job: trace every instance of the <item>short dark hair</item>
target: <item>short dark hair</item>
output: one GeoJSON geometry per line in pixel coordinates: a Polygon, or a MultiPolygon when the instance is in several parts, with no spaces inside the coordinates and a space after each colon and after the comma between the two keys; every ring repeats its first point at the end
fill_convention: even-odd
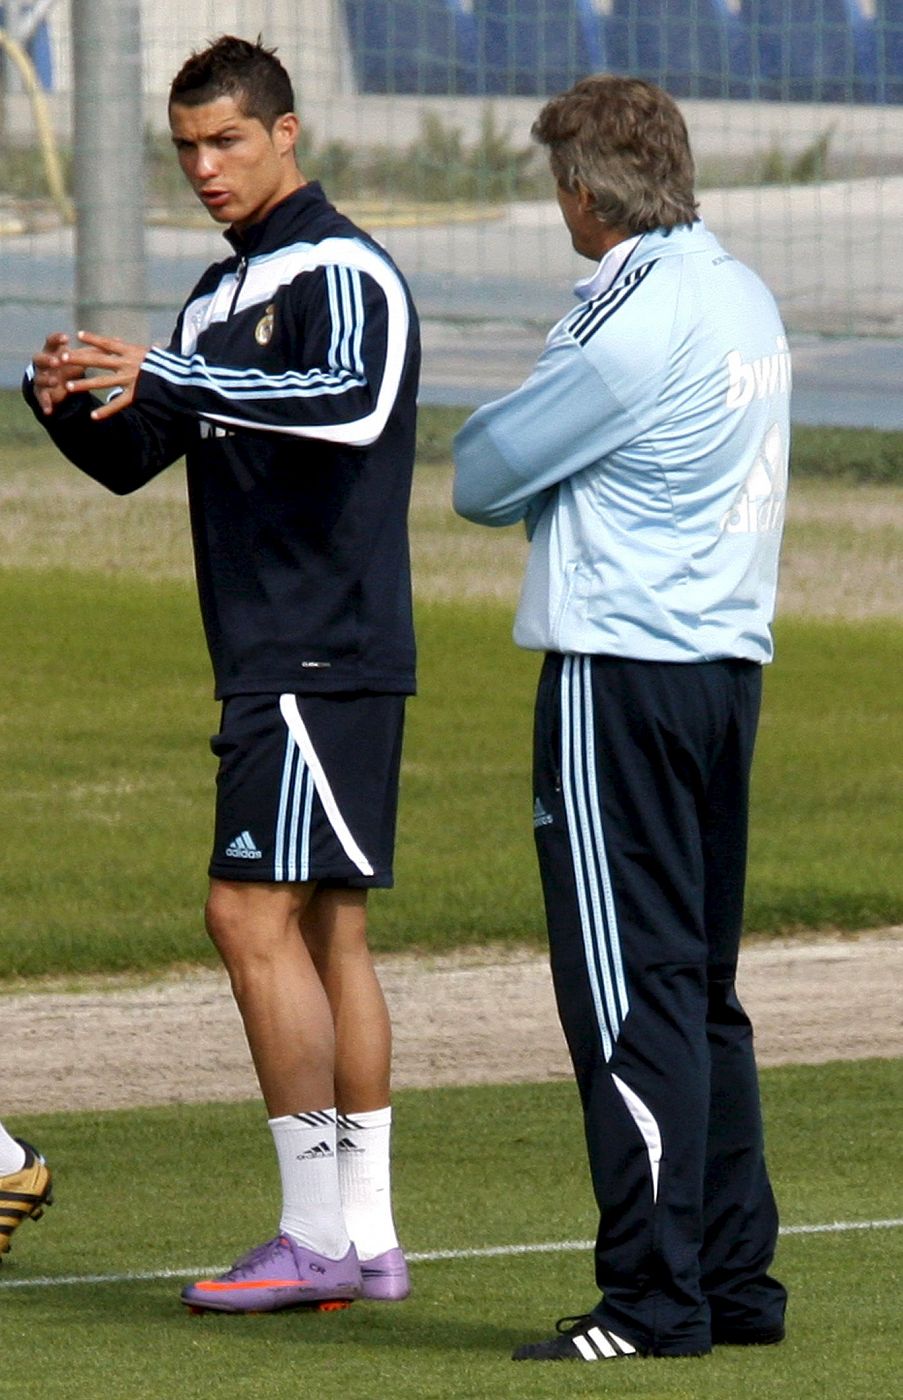
{"type": "Polygon", "coordinates": [[[224,34],[202,51],[192,53],[174,78],[170,88],[169,105],[200,106],[223,96],[233,97],[243,114],[258,119],[269,132],[279,117],[294,111],[294,94],[288,74],[276,56],[276,50],[263,47],[260,36],[255,43],[224,34]]]}
{"type": "Polygon", "coordinates": [[[638,78],[601,74],[579,80],[569,91],[546,102],[532,128],[534,139],[549,148],[551,170],[559,184],[573,194],[578,184],[590,191],[596,216],[609,227],[626,229],[631,235],[695,222],[699,210],[694,194],[694,166],[685,122],[674,100],[663,89],[638,78]]]}

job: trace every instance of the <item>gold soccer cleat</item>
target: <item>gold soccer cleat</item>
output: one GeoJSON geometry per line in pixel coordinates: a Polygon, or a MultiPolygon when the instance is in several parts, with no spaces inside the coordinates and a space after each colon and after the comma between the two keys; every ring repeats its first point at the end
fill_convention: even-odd
{"type": "Polygon", "coordinates": [[[26,1152],[24,1166],[18,1172],[0,1177],[0,1257],[10,1250],[12,1234],[26,1218],[39,1219],[45,1207],[53,1202],[51,1173],[42,1156],[25,1141],[17,1139],[26,1152]]]}

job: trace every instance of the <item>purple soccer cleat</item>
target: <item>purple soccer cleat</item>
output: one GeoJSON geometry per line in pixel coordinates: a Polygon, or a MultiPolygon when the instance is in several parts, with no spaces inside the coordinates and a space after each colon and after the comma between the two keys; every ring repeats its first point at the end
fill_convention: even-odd
{"type": "Polygon", "coordinates": [[[320,1255],[298,1244],[286,1235],[281,1235],[249,1251],[218,1278],[200,1281],[183,1289],[180,1300],[193,1312],[259,1313],[301,1307],[324,1311],[345,1308],[362,1293],[359,1260],[353,1245],[342,1259],[336,1261],[320,1255]]]}
{"type": "Polygon", "coordinates": [[[403,1251],[399,1246],[370,1259],[361,1261],[361,1295],[363,1299],[387,1302],[401,1301],[407,1297],[411,1290],[408,1268],[403,1251]]]}

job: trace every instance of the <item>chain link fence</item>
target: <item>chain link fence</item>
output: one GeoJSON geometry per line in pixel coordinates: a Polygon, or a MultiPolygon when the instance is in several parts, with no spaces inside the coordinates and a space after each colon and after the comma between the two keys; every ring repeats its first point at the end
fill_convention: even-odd
{"type": "Polygon", "coordinates": [[[703,217],[731,250],[761,271],[778,296],[790,330],[825,335],[903,336],[903,289],[897,248],[903,198],[903,0],[469,0],[195,0],[134,0],[111,7],[104,27],[105,0],[4,0],[0,95],[0,383],[16,383],[22,364],[49,328],[72,328],[77,307],[85,307],[84,267],[93,256],[100,299],[140,314],[152,339],[166,339],[182,296],[206,263],[222,254],[221,236],[184,186],[168,138],[165,94],[186,53],[226,31],[274,43],[293,77],[304,129],[298,158],[304,172],[385,243],[407,273],[426,320],[464,325],[488,320],[544,326],[570,304],[570,283],[585,271],[564,233],[542,155],[530,144],[529,129],[543,98],[591,70],[630,71],[659,81],[677,95],[688,122],[697,160],[703,217]],[[120,25],[129,14],[136,49],[124,48],[120,25]],[[114,290],[122,267],[130,265],[132,290],[114,290]],[[102,75],[87,82],[85,48],[102,75]]]}

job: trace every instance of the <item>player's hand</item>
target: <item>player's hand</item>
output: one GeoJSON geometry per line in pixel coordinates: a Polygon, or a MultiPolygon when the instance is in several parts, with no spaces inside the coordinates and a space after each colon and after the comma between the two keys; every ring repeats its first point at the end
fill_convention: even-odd
{"type": "Polygon", "coordinates": [[[90,392],[118,389],[122,391],[100,407],[93,410],[90,417],[99,421],[118,413],[133,401],[137,381],[148,347],[127,343],[117,338],[101,336],[81,330],[78,334],[79,348],[63,350],[60,357],[66,371],[74,368],[76,375],[66,379],[65,391],[69,393],[90,392]],[[89,368],[101,372],[90,378],[85,374],[89,368]]]}
{"type": "Polygon", "coordinates": [[[34,373],[33,387],[40,407],[45,415],[51,415],[57,405],[67,397],[67,384],[70,379],[81,377],[82,372],[77,366],[67,366],[63,360],[69,344],[69,335],[60,332],[50,334],[45,341],[43,348],[33,357],[34,373]]]}

